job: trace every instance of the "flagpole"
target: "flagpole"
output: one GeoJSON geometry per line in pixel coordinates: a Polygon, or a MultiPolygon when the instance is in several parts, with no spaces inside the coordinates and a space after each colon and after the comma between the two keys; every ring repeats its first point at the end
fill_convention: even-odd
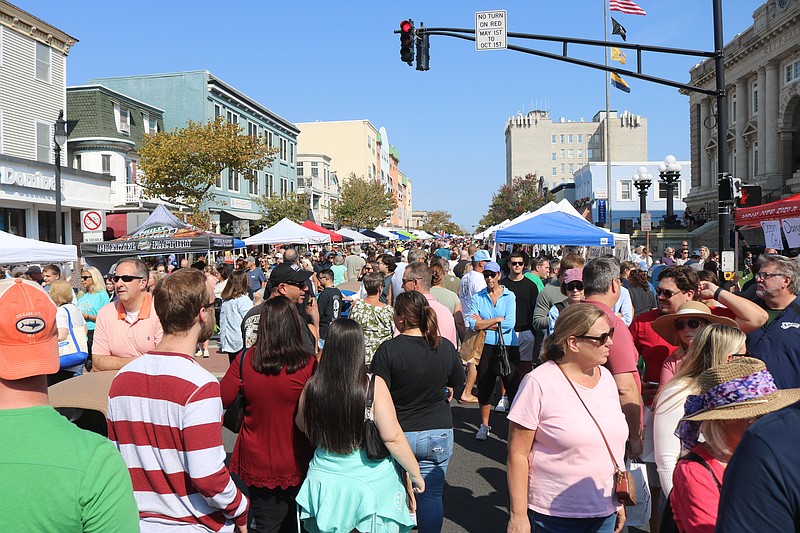
{"type": "MultiPolygon", "coordinates": [[[[605,70],[605,125],[604,129],[605,139],[605,152],[607,177],[606,182],[607,189],[606,200],[607,205],[606,208],[609,230],[613,231],[612,202],[611,182],[612,184],[611,169],[610,125],[610,72],[605,70]]],[[[604,11],[604,40],[609,41],[608,29],[609,7],[609,0],[602,0],[604,11]]],[[[609,67],[609,57],[610,51],[608,47],[605,47],[605,66],[609,67]]]]}

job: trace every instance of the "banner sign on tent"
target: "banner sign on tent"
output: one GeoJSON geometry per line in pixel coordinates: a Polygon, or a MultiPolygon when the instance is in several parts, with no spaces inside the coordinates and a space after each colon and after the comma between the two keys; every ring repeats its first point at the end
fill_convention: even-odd
{"type": "Polygon", "coordinates": [[[783,250],[783,245],[781,235],[781,222],[778,220],[774,220],[770,221],[762,221],[761,224],[765,239],[765,248],[773,248],[777,250],[783,250]]]}
{"type": "Polygon", "coordinates": [[[598,216],[598,222],[605,224],[607,221],[607,200],[597,200],[598,216]]]}
{"type": "Polygon", "coordinates": [[[781,221],[782,228],[788,244],[790,248],[796,248],[800,247],[800,218],[789,218],[781,221]]]}

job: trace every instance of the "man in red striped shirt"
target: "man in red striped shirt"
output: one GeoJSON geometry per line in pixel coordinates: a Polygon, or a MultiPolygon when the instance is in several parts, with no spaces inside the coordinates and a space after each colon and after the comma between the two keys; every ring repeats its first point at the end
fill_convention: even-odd
{"type": "Polygon", "coordinates": [[[123,367],[113,381],[109,394],[107,419],[110,437],[121,453],[131,475],[143,533],[174,529],[179,526],[186,531],[232,532],[236,526],[240,532],[247,532],[248,500],[234,483],[224,462],[226,456],[222,441],[220,388],[217,380],[194,360],[195,345],[209,339],[214,330],[214,296],[200,270],[182,269],[159,281],[153,292],[155,310],[163,328],[163,338],[155,348],[123,367]]]}

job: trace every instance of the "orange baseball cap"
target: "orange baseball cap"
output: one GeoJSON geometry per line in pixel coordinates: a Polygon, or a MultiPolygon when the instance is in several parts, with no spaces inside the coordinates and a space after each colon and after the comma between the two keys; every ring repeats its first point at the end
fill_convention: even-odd
{"type": "Polygon", "coordinates": [[[18,278],[0,280],[0,323],[4,324],[0,329],[0,378],[8,380],[17,380],[39,375],[53,374],[59,370],[60,366],[58,347],[56,319],[56,306],[42,288],[34,282],[18,278]]]}

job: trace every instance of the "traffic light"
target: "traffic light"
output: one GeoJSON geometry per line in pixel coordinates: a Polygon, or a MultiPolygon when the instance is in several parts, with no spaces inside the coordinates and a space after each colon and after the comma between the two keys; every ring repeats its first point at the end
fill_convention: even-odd
{"type": "Polygon", "coordinates": [[[740,199],[742,192],[742,179],[737,177],[732,177],[732,194],[734,199],[740,199]]]}
{"type": "Polygon", "coordinates": [[[733,192],[733,178],[730,174],[726,173],[720,173],[718,177],[719,197],[719,201],[731,201],[734,199],[733,192]]]}
{"type": "Polygon", "coordinates": [[[423,71],[429,70],[429,63],[430,59],[429,54],[429,34],[425,31],[417,40],[417,63],[416,70],[423,71]]]}
{"type": "Polygon", "coordinates": [[[401,43],[400,54],[401,60],[411,66],[414,62],[414,53],[415,43],[414,28],[413,21],[409,19],[410,20],[403,20],[400,24],[400,45],[401,43]]]}
{"type": "Polygon", "coordinates": [[[761,205],[762,201],[762,189],[760,185],[750,184],[752,185],[743,185],[742,188],[741,195],[738,199],[737,204],[738,207],[752,207],[761,205]]]}

